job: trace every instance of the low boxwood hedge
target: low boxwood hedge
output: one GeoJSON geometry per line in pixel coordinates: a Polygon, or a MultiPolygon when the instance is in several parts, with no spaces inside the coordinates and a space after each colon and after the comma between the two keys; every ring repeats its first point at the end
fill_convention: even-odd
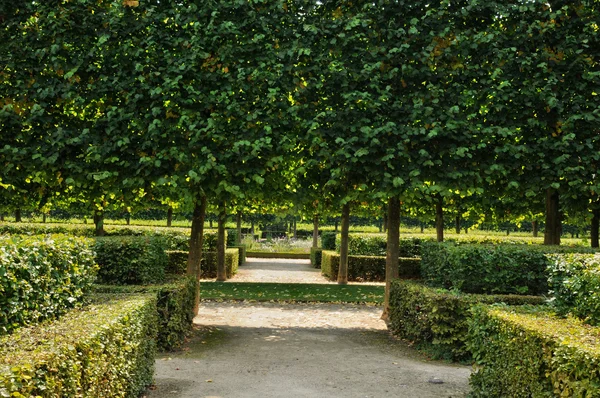
{"type": "Polygon", "coordinates": [[[464,294],[452,291],[427,287],[418,281],[400,280],[394,280],[391,285],[390,296],[390,307],[388,327],[392,333],[405,339],[412,341],[435,357],[456,360],[468,359],[470,355],[466,347],[466,342],[471,306],[480,303],[493,303],[502,302],[509,305],[540,304],[545,302],[545,298],[534,296],[502,295],[484,295],[464,294]]]}
{"type": "Polygon", "coordinates": [[[124,236],[122,237],[106,237],[96,239],[95,249],[97,262],[99,267],[98,274],[98,282],[108,284],[147,284],[160,283],[165,280],[165,273],[168,263],[168,257],[165,251],[164,241],[158,238],[141,236],[124,236]]]}
{"type": "MultiPolygon", "coordinates": [[[[386,258],[381,256],[358,256],[350,255],[348,258],[348,281],[385,281],[385,268],[386,258]]],[[[337,280],[339,267],[340,255],[332,251],[323,251],[321,261],[321,273],[333,281],[337,280]]],[[[400,276],[403,278],[418,278],[420,274],[419,267],[420,259],[416,258],[399,258],[399,266],[400,276]]]]}
{"type": "Polygon", "coordinates": [[[153,296],[143,295],[128,296],[104,295],[95,298],[94,303],[80,309],[73,310],[58,320],[21,329],[0,339],[0,396],[11,397],[138,397],[152,381],[156,346],[155,342],[157,329],[156,300],[153,296]]]}
{"type": "Polygon", "coordinates": [[[310,257],[311,265],[316,268],[321,268],[322,255],[323,249],[321,248],[311,248],[310,257]]]}
{"type": "Polygon", "coordinates": [[[227,246],[227,248],[234,249],[238,249],[239,251],[238,265],[240,266],[244,264],[246,262],[247,250],[246,246],[245,245],[241,245],[239,246],[227,246]]]}
{"type": "Polygon", "coordinates": [[[93,241],[86,238],[55,235],[51,236],[0,236],[0,335],[5,334],[23,325],[39,322],[44,319],[56,317],[77,305],[88,291],[96,276],[97,269],[92,249],[93,241]]]}
{"type": "Polygon", "coordinates": [[[532,397],[600,397],[600,328],[586,325],[576,318],[561,319],[554,316],[543,308],[522,309],[484,306],[478,306],[473,311],[472,317],[469,323],[468,346],[476,361],[475,370],[470,379],[472,389],[471,396],[484,398],[505,397],[519,398],[532,397]]]}
{"type": "MultiPolygon", "coordinates": [[[[215,278],[217,275],[217,252],[203,252],[201,267],[201,278],[215,278]]],[[[236,249],[229,248],[225,250],[225,258],[226,274],[227,278],[230,278],[237,273],[239,262],[239,251],[237,248],[236,249]]]]}
{"type": "Polygon", "coordinates": [[[563,254],[550,256],[550,261],[548,269],[549,285],[553,299],[552,304],[561,315],[572,314],[593,325],[600,326],[600,254],[563,254]]]}
{"type": "Polygon", "coordinates": [[[196,292],[198,288],[198,282],[192,277],[177,277],[168,283],[159,285],[135,286],[95,285],[93,290],[98,293],[127,294],[135,294],[148,293],[156,296],[157,302],[157,310],[159,321],[159,326],[157,340],[157,345],[160,350],[167,351],[180,347],[191,328],[193,319],[195,315],[194,310],[196,292]]]}
{"type": "MultiPolygon", "coordinates": [[[[350,255],[379,256],[385,256],[387,248],[387,234],[362,233],[358,234],[353,234],[348,235],[348,249],[350,255]]],[[[420,246],[423,241],[432,241],[434,238],[426,238],[426,239],[409,236],[400,237],[399,256],[403,258],[413,258],[420,257],[420,246]]],[[[340,242],[341,242],[339,234],[336,238],[336,251],[339,252],[340,242]]]]}

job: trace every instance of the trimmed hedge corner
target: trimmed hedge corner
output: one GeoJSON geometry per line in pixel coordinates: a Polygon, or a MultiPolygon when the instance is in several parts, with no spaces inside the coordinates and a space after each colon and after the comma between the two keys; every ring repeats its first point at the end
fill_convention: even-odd
{"type": "Polygon", "coordinates": [[[544,298],[535,296],[499,295],[483,295],[463,294],[442,289],[430,288],[417,281],[394,280],[391,285],[390,296],[390,309],[388,326],[392,333],[406,339],[417,343],[419,347],[429,351],[434,357],[456,360],[468,359],[470,355],[466,347],[466,339],[471,306],[480,303],[494,303],[501,302],[512,305],[532,304],[536,305],[544,303],[544,298]]]}
{"type": "Polygon", "coordinates": [[[243,265],[246,261],[247,251],[247,249],[245,245],[242,245],[238,246],[229,246],[226,248],[234,249],[238,249],[239,251],[239,260],[238,264],[239,266],[243,265]]]}
{"type": "Polygon", "coordinates": [[[166,252],[168,258],[168,264],[166,270],[166,274],[184,275],[187,271],[187,262],[189,253],[188,251],[174,250],[170,250],[166,252]]]}
{"type": "Polygon", "coordinates": [[[95,245],[96,259],[99,266],[98,277],[99,283],[114,284],[145,284],[160,283],[165,280],[165,273],[168,263],[168,259],[163,241],[157,238],[140,236],[136,237],[129,236],[127,237],[114,237],[98,238],[95,245]]]}
{"type": "MultiPolygon", "coordinates": [[[[356,256],[352,255],[348,257],[348,281],[385,281],[385,268],[386,258],[379,256],[356,256]]],[[[323,251],[321,261],[321,273],[333,281],[337,280],[340,256],[338,253],[331,251],[323,251]]],[[[403,278],[418,278],[420,274],[420,259],[416,258],[399,258],[399,266],[400,276],[403,278]]]]}
{"type": "Polygon", "coordinates": [[[322,255],[323,249],[321,248],[311,248],[310,256],[311,266],[312,264],[314,268],[321,268],[322,255]]]}
{"type": "MultiPolygon", "coordinates": [[[[217,252],[203,252],[202,256],[201,271],[201,278],[215,278],[217,275],[217,252]]],[[[225,258],[226,274],[227,278],[230,278],[237,273],[239,262],[239,251],[237,248],[233,249],[228,248],[225,252],[225,258]]]]}
{"type": "Polygon", "coordinates": [[[335,250],[336,248],[336,239],[337,233],[335,232],[323,232],[321,240],[323,250],[335,250]]]}
{"type": "Polygon", "coordinates": [[[519,309],[490,306],[477,306],[473,311],[472,318],[469,322],[468,345],[476,361],[476,371],[471,377],[472,397],[510,397],[514,398],[537,397],[600,397],[600,328],[583,325],[580,320],[573,318],[561,319],[554,316],[546,309],[540,308],[519,309]]]}
{"type": "Polygon", "coordinates": [[[57,235],[48,237],[35,236],[31,237],[19,236],[0,236],[0,335],[8,333],[21,326],[38,322],[45,319],[57,317],[77,305],[88,291],[96,277],[96,267],[92,249],[93,241],[89,239],[57,235]]]}
{"type": "Polygon", "coordinates": [[[94,304],[72,311],[59,320],[22,329],[0,340],[0,392],[1,396],[20,397],[77,397],[81,396],[106,398],[119,397],[138,397],[152,381],[156,346],[155,342],[157,328],[156,299],[146,295],[126,296],[102,295],[96,297],[94,304]]]}

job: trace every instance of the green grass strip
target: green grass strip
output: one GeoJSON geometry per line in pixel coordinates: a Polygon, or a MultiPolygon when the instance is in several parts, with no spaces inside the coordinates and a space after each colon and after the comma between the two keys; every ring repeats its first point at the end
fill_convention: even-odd
{"type": "Polygon", "coordinates": [[[201,299],[206,300],[244,300],[290,302],[333,302],[382,304],[384,296],[384,287],[372,285],[351,285],[317,284],[275,283],[253,283],[231,282],[203,282],[201,286],[201,299]]]}

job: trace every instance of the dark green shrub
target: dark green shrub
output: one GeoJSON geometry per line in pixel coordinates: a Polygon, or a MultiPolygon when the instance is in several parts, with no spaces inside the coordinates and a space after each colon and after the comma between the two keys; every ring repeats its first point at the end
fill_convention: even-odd
{"type": "Polygon", "coordinates": [[[316,268],[321,268],[321,264],[323,248],[311,248],[310,259],[312,265],[316,268]]]}
{"type": "Polygon", "coordinates": [[[523,294],[544,294],[548,291],[546,271],[549,262],[546,256],[546,252],[553,249],[522,245],[459,245],[451,243],[424,243],[422,247],[422,261],[421,268],[423,277],[429,285],[438,287],[451,288],[470,293],[523,294]]]}
{"type": "Polygon", "coordinates": [[[588,254],[565,254],[550,256],[550,263],[548,268],[549,284],[553,298],[552,304],[561,315],[572,314],[593,325],[600,326],[600,255],[588,254]]]}
{"type": "Polygon", "coordinates": [[[103,398],[122,397],[138,397],[152,381],[156,346],[155,342],[157,329],[156,302],[154,297],[145,295],[127,296],[104,295],[95,298],[94,303],[81,309],[72,310],[59,320],[21,329],[13,334],[0,339],[0,395],[14,397],[78,397],[82,396],[103,398]]]}
{"type": "Polygon", "coordinates": [[[336,248],[336,235],[338,235],[334,232],[323,232],[322,237],[322,246],[323,250],[335,250],[336,248]]]}
{"type": "Polygon", "coordinates": [[[239,251],[239,264],[237,265],[243,265],[246,261],[247,249],[245,245],[241,245],[239,246],[235,246],[227,247],[233,249],[238,249],[239,251]]]}
{"type": "Polygon", "coordinates": [[[390,293],[390,307],[388,327],[392,333],[403,338],[417,343],[419,347],[428,351],[436,357],[455,360],[466,360],[470,355],[466,347],[466,339],[471,307],[478,303],[493,303],[502,302],[510,305],[541,304],[545,301],[542,297],[509,295],[482,295],[464,294],[443,289],[430,288],[417,281],[397,280],[392,282],[390,293]]]}
{"type": "Polygon", "coordinates": [[[168,264],[166,270],[166,274],[184,275],[187,271],[187,262],[189,253],[188,251],[174,250],[167,250],[166,253],[168,257],[168,264]]]}
{"type": "Polygon", "coordinates": [[[226,230],[226,247],[229,248],[235,246],[236,246],[237,234],[237,229],[230,229],[226,230]]]}
{"type": "Polygon", "coordinates": [[[517,398],[534,397],[600,397],[600,346],[598,338],[600,329],[586,325],[574,318],[563,319],[554,317],[544,308],[533,308],[525,309],[479,306],[474,309],[469,324],[468,347],[476,361],[476,371],[472,374],[470,382],[472,389],[471,396],[484,398],[505,397],[517,398]]]}
{"type": "MultiPolygon", "coordinates": [[[[385,281],[385,276],[386,258],[379,256],[355,256],[353,255],[348,257],[348,281],[385,281]]],[[[340,257],[338,253],[330,251],[323,251],[321,262],[321,273],[333,281],[337,280],[338,274],[340,257]]],[[[419,268],[420,259],[416,258],[399,258],[399,267],[400,277],[405,278],[418,278],[420,274],[419,268]]]]}
{"type": "MultiPolygon", "coordinates": [[[[202,252],[201,275],[202,278],[215,278],[217,275],[217,252],[202,252]]],[[[239,262],[239,249],[226,249],[225,255],[226,277],[230,278],[237,273],[239,262]]]]}
{"type": "MultiPolygon", "coordinates": [[[[348,240],[349,252],[350,255],[378,256],[386,256],[387,244],[387,236],[384,234],[364,234],[349,234],[348,240]]],[[[408,237],[403,237],[400,239],[399,256],[403,258],[413,258],[420,257],[420,246],[423,241],[431,241],[431,238],[424,240],[422,238],[408,237]]],[[[339,234],[336,238],[336,251],[339,252],[340,242],[339,234]]]]}
{"type": "Polygon", "coordinates": [[[37,236],[28,237],[22,236],[0,236],[0,334],[4,334],[24,325],[38,322],[44,319],[56,317],[77,305],[89,290],[96,277],[97,268],[91,248],[93,241],[89,239],[57,235],[45,237],[37,236]]]}
{"type": "Polygon", "coordinates": [[[66,234],[74,236],[87,237],[93,237],[95,232],[93,225],[79,224],[51,224],[29,223],[0,223],[0,235],[8,234],[9,235],[37,235],[60,234],[66,234]]]}
{"type": "Polygon", "coordinates": [[[99,266],[98,277],[99,283],[116,284],[149,284],[162,282],[165,278],[165,273],[168,263],[168,257],[165,251],[164,241],[159,238],[139,236],[135,237],[128,236],[124,237],[114,237],[98,238],[95,245],[96,259],[99,266]]]}

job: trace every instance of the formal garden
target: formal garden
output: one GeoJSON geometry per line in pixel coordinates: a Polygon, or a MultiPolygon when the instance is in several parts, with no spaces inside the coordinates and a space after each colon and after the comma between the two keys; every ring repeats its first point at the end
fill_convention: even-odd
{"type": "Polygon", "coordinates": [[[600,63],[600,10],[597,0],[437,1],[378,0],[370,2],[293,0],[176,1],[172,0],[65,0],[61,1],[0,1],[0,397],[139,397],[152,385],[156,353],[176,351],[185,343],[202,300],[351,303],[380,306],[389,331],[429,357],[473,365],[471,397],[600,397],[600,179],[600,63]],[[330,284],[249,284],[229,282],[249,258],[308,259],[330,284]]]}

